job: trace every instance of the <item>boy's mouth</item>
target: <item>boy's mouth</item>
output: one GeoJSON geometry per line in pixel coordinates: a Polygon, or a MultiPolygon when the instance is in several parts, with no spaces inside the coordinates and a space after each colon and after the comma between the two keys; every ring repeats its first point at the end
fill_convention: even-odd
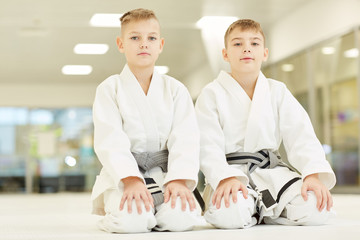
{"type": "Polygon", "coordinates": [[[146,52],[142,52],[137,55],[144,56],[150,55],[150,54],[146,52]]]}
{"type": "Polygon", "coordinates": [[[239,60],[250,61],[248,60],[253,60],[255,59],[248,57],[244,57],[246,58],[242,58],[239,60]]]}

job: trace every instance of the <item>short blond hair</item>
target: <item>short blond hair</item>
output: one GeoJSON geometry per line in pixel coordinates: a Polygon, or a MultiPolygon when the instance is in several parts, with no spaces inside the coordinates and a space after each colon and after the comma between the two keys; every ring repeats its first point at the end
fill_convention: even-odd
{"type": "Polygon", "coordinates": [[[255,32],[260,32],[264,39],[264,45],[265,43],[265,36],[261,27],[259,23],[253,20],[249,19],[241,19],[232,23],[228,28],[226,32],[224,38],[224,43],[226,48],[227,46],[228,37],[233,30],[238,28],[242,31],[251,30],[255,32]]]}
{"type": "Polygon", "coordinates": [[[145,20],[154,19],[158,21],[158,20],[154,12],[151,10],[140,8],[126,12],[124,15],[122,15],[120,19],[122,29],[126,24],[127,24],[134,21],[145,20]]]}

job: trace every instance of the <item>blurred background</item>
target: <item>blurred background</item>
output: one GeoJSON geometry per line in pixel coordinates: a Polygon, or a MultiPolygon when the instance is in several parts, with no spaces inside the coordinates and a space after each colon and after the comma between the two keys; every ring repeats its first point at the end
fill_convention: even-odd
{"type": "Polygon", "coordinates": [[[269,49],[269,60],[264,64],[262,70],[266,76],[284,82],[310,115],[313,125],[337,177],[337,185],[333,192],[350,193],[360,193],[359,162],[360,142],[359,118],[360,66],[359,52],[360,46],[360,0],[184,0],[180,1],[166,0],[11,0],[0,0],[0,193],[48,193],[68,191],[77,192],[89,192],[101,167],[93,150],[92,102],[94,98],[96,86],[112,74],[120,73],[126,61],[116,48],[116,38],[120,31],[118,18],[125,12],[140,7],[154,10],[161,23],[162,35],[165,39],[165,47],[157,62],[159,70],[176,78],[186,85],[195,101],[202,88],[216,77],[220,69],[229,70],[228,66],[221,58],[224,31],[230,23],[239,18],[251,18],[261,23],[266,35],[266,44],[269,49]]]}

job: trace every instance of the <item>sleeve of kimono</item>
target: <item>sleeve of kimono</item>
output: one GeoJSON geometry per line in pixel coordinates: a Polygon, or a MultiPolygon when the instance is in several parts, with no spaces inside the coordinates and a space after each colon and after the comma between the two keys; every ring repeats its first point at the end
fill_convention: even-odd
{"type": "Polygon", "coordinates": [[[200,160],[200,169],[204,174],[208,183],[210,184],[213,189],[216,189],[220,181],[226,178],[233,177],[237,177],[243,184],[247,185],[249,181],[246,175],[240,170],[233,168],[227,163],[225,153],[225,137],[219,119],[219,113],[217,107],[215,94],[211,90],[204,88],[197,100],[195,109],[196,111],[198,123],[200,129],[201,137],[200,160]]]}
{"type": "Polygon", "coordinates": [[[199,132],[196,119],[193,102],[185,86],[181,85],[174,98],[174,111],[171,131],[168,138],[167,147],[169,151],[168,166],[168,172],[164,180],[164,184],[165,184],[173,180],[183,179],[187,180],[186,183],[190,190],[194,190],[198,182],[199,162],[199,137],[199,132]]]}
{"type": "Polygon", "coordinates": [[[130,149],[131,145],[128,137],[123,130],[122,121],[116,101],[115,83],[112,85],[108,82],[104,82],[98,86],[93,106],[94,136],[94,148],[99,160],[105,169],[109,174],[113,180],[116,186],[122,186],[122,182],[121,179],[131,176],[140,177],[144,182],[144,180],[138,168],[136,161],[132,155],[130,149]]]}
{"type": "Polygon", "coordinates": [[[303,180],[307,176],[318,172],[320,180],[330,189],[333,188],[336,182],[335,174],[326,158],[323,148],[315,133],[309,117],[306,111],[285,86],[284,85],[282,96],[279,106],[279,125],[284,145],[289,161],[302,175],[303,180]]]}

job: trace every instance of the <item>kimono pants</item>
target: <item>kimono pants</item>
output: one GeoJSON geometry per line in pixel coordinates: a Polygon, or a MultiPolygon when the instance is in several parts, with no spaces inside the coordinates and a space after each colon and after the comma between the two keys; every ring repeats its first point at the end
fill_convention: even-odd
{"type": "MultiPolygon", "coordinates": [[[[103,219],[99,221],[99,227],[105,231],[115,233],[134,233],[149,232],[153,229],[160,231],[185,231],[192,230],[194,226],[206,223],[200,215],[200,211],[198,208],[190,212],[189,204],[187,202],[186,210],[182,212],[180,196],[177,198],[175,208],[171,208],[171,201],[159,205],[147,212],[143,203],[142,206],[142,213],[138,214],[136,207],[135,200],[132,201],[132,213],[128,213],[127,206],[127,202],[122,210],[119,209],[120,203],[123,193],[123,189],[114,189],[116,188],[105,191],[104,195],[105,209],[105,215],[103,219]]],[[[165,174],[159,166],[147,171],[146,175],[154,179],[159,186],[164,191],[163,181],[165,174]]]]}
{"type": "Polygon", "coordinates": [[[227,155],[227,159],[231,166],[248,174],[251,186],[248,186],[249,194],[247,199],[244,198],[242,192],[237,192],[237,203],[232,202],[232,196],[230,196],[230,206],[226,209],[224,199],[221,200],[221,207],[218,209],[213,205],[211,199],[214,191],[208,185],[204,192],[204,199],[208,204],[208,208],[204,216],[207,221],[216,227],[221,228],[247,228],[253,226],[258,222],[255,216],[259,217],[259,221],[268,224],[301,225],[319,225],[325,223],[332,213],[325,209],[320,212],[316,207],[317,201],[314,193],[309,190],[307,202],[302,198],[301,193],[302,182],[299,174],[282,163],[280,156],[268,151],[260,151],[257,153],[236,153],[227,155]],[[277,198],[273,199],[272,195],[276,196],[277,193],[277,198]]]}
{"type": "MultiPolygon", "coordinates": [[[[230,194],[230,205],[227,209],[225,206],[224,199],[222,199],[220,208],[218,209],[211,203],[211,198],[213,194],[212,192],[208,200],[204,199],[208,204],[208,208],[204,215],[206,221],[217,228],[231,229],[246,228],[256,225],[257,220],[254,216],[256,213],[256,194],[253,190],[249,189],[248,199],[244,199],[242,192],[237,192],[237,201],[235,204],[232,200],[232,196],[230,194]]],[[[302,198],[301,194],[295,196],[285,207],[279,217],[267,216],[264,217],[264,223],[269,224],[296,225],[320,225],[325,223],[333,213],[332,211],[327,211],[325,207],[320,213],[316,206],[316,198],[314,192],[308,191],[308,200],[306,201],[302,198]]],[[[294,184],[301,188],[300,182],[294,184]]],[[[211,188],[209,185],[207,188],[211,188]]]]}

